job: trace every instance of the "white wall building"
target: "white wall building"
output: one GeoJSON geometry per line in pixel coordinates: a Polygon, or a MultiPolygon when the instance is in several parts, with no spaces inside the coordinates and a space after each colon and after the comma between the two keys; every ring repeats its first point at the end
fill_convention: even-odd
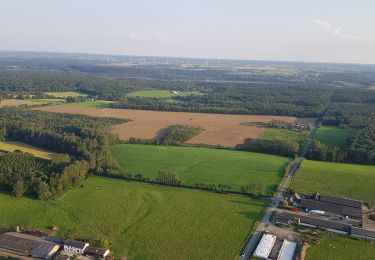
{"type": "Polygon", "coordinates": [[[283,242],[279,255],[277,259],[278,260],[293,260],[294,252],[296,248],[296,243],[294,242],[289,241],[285,239],[283,242]]]}

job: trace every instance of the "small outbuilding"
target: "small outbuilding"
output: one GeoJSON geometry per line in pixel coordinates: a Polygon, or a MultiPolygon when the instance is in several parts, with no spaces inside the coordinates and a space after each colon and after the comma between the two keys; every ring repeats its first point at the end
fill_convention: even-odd
{"type": "Polygon", "coordinates": [[[64,251],[70,252],[72,253],[79,254],[83,255],[85,250],[89,245],[90,244],[81,241],[73,240],[66,240],[64,243],[64,251]]]}
{"type": "Polygon", "coordinates": [[[110,250],[97,247],[88,246],[85,250],[84,254],[86,255],[95,256],[93,257],[105,258],[109,253],[109,251],[110,250]]]}

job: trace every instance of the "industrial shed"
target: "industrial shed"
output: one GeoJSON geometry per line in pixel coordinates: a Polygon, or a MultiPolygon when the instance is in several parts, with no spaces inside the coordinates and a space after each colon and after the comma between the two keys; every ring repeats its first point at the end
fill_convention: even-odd
{"type": "Polygon", "coordinates": [[[255,257],[262,259],[268,259],[269,254],[270,254],[273,247],[276,241],[276,236],[269,234],[264,234],[255,251],[253,255],[255,257]]]}
{"type": "Polygon", "coordinates": [[[297,245],[295,242],[289,241],[285,239],[283,242],[280,252],[278,256],[277,260],[293,260],[294,253],[297,245]]]}
{"type": "Polygon", "coordinates": [[[45,241],[41,238],[25,234],[14,232],[7,232],[9,233],[0,234],[0,251],[8,252],[13,253],[17,255],[23,256],[27,256],[36,258],[49,259],[60,249],[59,245],[45,241]]]}

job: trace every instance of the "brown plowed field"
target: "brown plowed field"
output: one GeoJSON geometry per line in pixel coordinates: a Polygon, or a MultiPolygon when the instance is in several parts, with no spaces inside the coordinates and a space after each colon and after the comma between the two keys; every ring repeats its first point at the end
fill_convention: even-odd
{"type": "Polygon", "coordinates": [[[14,106],[27,105],[31,105],[36,103],[29,100],[25,100],[11,99],[5,99],[1,101],[0,102],[0,107],[3,106],[14,106]]]}
{"type": "Polygon", "coordinates": [[[222,145],[228,147],[232,147],[243,142],[244,138],[258,138],[264,129],[263,127],[241,125],[241,123],[258,122],[268,122],[273,119],[281,120],[289,122],[293,122],[298,119],[294,117],[272,116],[238,115],[206,114],[202,113],[174,112],[151,111],[143,110],[115,109],[107,108],[105,109],[73,107],[61,105],[35,108],[38,110],[65,113],[82,114],[91,116],[110,117],[129,119],[133,121],[115,126],[111,129],[113,133],[117,133],[122,140],[126,140],[131,137],[142,138],[153,138],[157,136],[160,130],[167,128],[171,125],[178,124],[200,127],[206,130],[202,133],[188,141],[188,143],[197,144],[222,145]]]}

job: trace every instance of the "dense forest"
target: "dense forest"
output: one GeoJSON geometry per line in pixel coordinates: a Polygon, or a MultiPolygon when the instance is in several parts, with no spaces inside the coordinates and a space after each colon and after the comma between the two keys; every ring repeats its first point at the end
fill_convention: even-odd
{"type": "Polygon", "coordinates": [[[1,156],[4,164],[0,171],[1,176],[0,181],[16,194],[21,194],[21,192],[15,193],[15,189],[22,185],[14,180],[22,182],[24,192],[36,195],[41,198],[46,198],[58,196],[67,189],[80,185],[88,174],[116,173],[119,169],[116,161],[110,156],[109,147],[118,142],[118,138],[107,131],[111,125],[125,122],[125,120],[106,118],[95,118],[78,115],[59,114],[5,107],[0,109],[0,140],[9,140],[20,141],[34,146],[43,148],[61,154],[49,162],[45,161],[22,154],[8,154],[1,156]],[[34,185],[41,186],[41,190],[30,190],[34,185]],[[14,179],[12,172],[17,171],[19,178],[14,179]],[[34,170],[28,171],[29,166],[34,170]]]}
{"type": "MultiPolygon", "coordinates": [[[[373,164],[375,149],[374,143],[375,111],[375,67],[370,65],[301,63],[254,61],[222,61],[222,67],[215,67],[215,60],[192,60],[191,66],[181,66],[161,60],[159,64],[153,64],[153,57],[141,57],[142,62],[134,58],[130,66],[121,66],[122,62],[129,62],[130,56],[113,56],[113,65],[106,64],[108,57],[99,55],[79,56],[74,59],[69,55],[51,56],[47,54],[32,55],[22,54],[22,59],[13,53],[0,57],[0,97],[14,97],[23,98],[30,94],[44,98],[44,91],[77,91],[87,94],[92,98],[117,101],[109,105],[115,108],[127,108],[153,110],[198,112],[232,114],[247,114],[274,115],[321,118],[322,124],[361,129],[355,137],[351,138],[343,148],[330,147],[314,142],[307,156],[312,159],[343,162],[366,163],[373,164]],[[174,102],[161,98],[126,97],[129,92],[144,89],[154,89],[184,91],[198,91],[203,95],[178,96],[173,98],[174,102]],[[206,67],[206,63],[214,66],[206,67]]],[[[248,140],[247,149],[258,150],[291,156],[294,152],[295,144],[273,144],[248,140]]],[[[175,131],[170,134],[173,140],[166,138],[163,142],[159,139],[146,140],[134,139],[129,141],[135,143],[182,144],[190,131],[179,134],[175,131]]],[[[79,99],[68,99],[69,102],[82,101],[79,99]]],[[[0,129],[0,138],[4,129],[0,129]]],[[[23,139],[21,133],[18,138],[23,139]]],[[[281,127],[276,125],[269,127],[281,127]]]]}
{"type": "Polygon", "coordinates": [[[278,140],[268,140],[258,139],[246,138],[243,144],[237,146],[236,149],[255,152],[265,153],[279,155],[283,156],[294,157],[298,152],[300,148],[300,147],[299,143],[294,141],[278,140]]]}

